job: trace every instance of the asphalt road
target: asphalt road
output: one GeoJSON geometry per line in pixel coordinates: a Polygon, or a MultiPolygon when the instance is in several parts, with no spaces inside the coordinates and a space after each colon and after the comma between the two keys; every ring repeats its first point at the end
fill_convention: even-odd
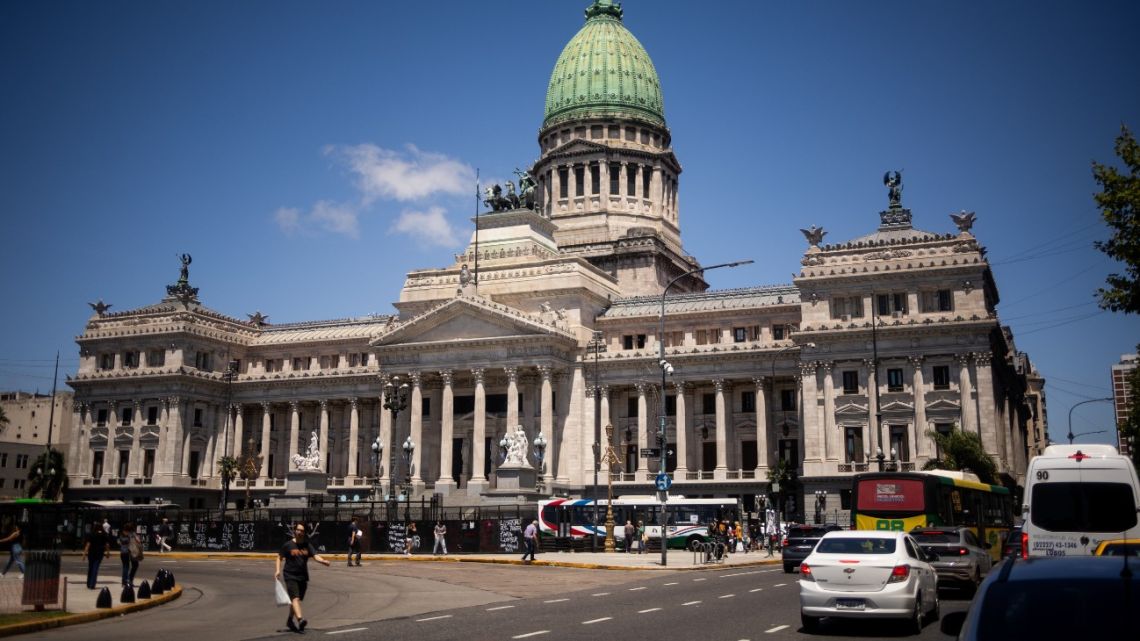
{"type": "MultiPolygon", "coordinates": [[[[633,636],[664,640],[738,641],[746,639],[913,637],[892,622],[825,622],[819,634],[810,636],[800,631],[797,577],[784,574],[779,567],[723,568],[701,571],[614,571],[456,563],[368,562],[361,568],[311,566],[312,581],[304,609],[311,626],[305,636],[351,641],[390,639],[489,641],[520,639],[597,639],[633,636]]],[[[56,640],[152,636],[168,641],[217,641],[299,637],[284,628],[286,610],[272,603],[272,560],[167,560],[148,556],[138,576],[150,576],[161,564],[173,571],[185,591],[182,598],[168,605],[124,617],[40,633],[31,637],[56,640]]],[[[969,600],[946,592],[942,598],[943,620],[962,616],[969,600]]],[[[929,623],[918,639],[950,639],[938,623],[929,623]]]]}

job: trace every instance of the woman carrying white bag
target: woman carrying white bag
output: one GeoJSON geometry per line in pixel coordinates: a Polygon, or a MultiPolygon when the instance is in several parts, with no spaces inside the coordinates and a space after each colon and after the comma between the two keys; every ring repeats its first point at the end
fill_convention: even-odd
{"type": "Polygon", "coordinates": [[[291,606],[287,624],[287,628],[295,632],[303,633],[308,621],[303,617],[301,604],[306,592],[309,579],[307,564],[309,557],[328,567],[331,563],[319,555],[307,538],[304,524],[299,523],[294,526],[294,538],[286,542],[279,552],[276,562],[275,578],[277,599],[278,604],[282,604],[280,592],[282,588],[280,579],[284,576],[285,598],[291,606]]]}

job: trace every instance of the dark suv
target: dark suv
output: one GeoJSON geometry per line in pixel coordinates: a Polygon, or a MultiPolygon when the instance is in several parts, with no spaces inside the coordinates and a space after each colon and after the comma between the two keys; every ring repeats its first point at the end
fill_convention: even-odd
{"type": "Polygon", "coordinates": [[[796,525],[788,529],[785,546],[782,551],[783,567],[785,573],[792,573],[811,552],[822,536],[827,532],[842,529],[835,525],[796,525]]]}

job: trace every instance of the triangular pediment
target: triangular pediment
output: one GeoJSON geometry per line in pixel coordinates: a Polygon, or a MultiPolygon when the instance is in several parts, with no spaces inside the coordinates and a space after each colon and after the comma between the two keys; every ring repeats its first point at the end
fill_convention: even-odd
{"type": "Polygon", "coordinates": [[[538,338],[545,337],[574,341],[573,334],[556,324],[549,324],[507,306],[476,296],[464,295],[451,299],[404,323],[395,326],[372,341],[371,346],[378,347],[391,346],[404,344],[464,342],[512,338],[538,338]]]}
{"type": "Polygon", "coordinates": [[[927,411],[952,411],[956,412],[960,410],[960,404],[951,400],[942,398],[930,403],[926,406],[927,411]]]}
{"type": "Polygon", "coordinates": [[[893,401],[883,405],[882,412],[913,412],[914,407],[912,403],[907,403],[900,401],[893,401]]]}
{"type": "Polygon", "coordinates": [[[836,415],[852,415],[865,416],[868,411],[868,407],[865,405],[861,405],[854,403],[847,403],[838,407],[835,410],[836,415]]]}

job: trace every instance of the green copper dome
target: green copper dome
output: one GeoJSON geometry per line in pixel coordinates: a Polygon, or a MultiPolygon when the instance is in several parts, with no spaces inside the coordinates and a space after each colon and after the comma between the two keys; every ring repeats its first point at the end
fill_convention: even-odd
{"type": "Polygon", "coordinates": [[[568,43],[557,60],[550,81],[546,100],[543,127],[569,120],[596,117],[620,116],[637,118],[661,126],[665,124],[662,95],[658,75],[644,47],[622,23],[623,12],[619,4],[614,4],[609,0],[596,0],[586,11],[586,24],[568,43]]]}

